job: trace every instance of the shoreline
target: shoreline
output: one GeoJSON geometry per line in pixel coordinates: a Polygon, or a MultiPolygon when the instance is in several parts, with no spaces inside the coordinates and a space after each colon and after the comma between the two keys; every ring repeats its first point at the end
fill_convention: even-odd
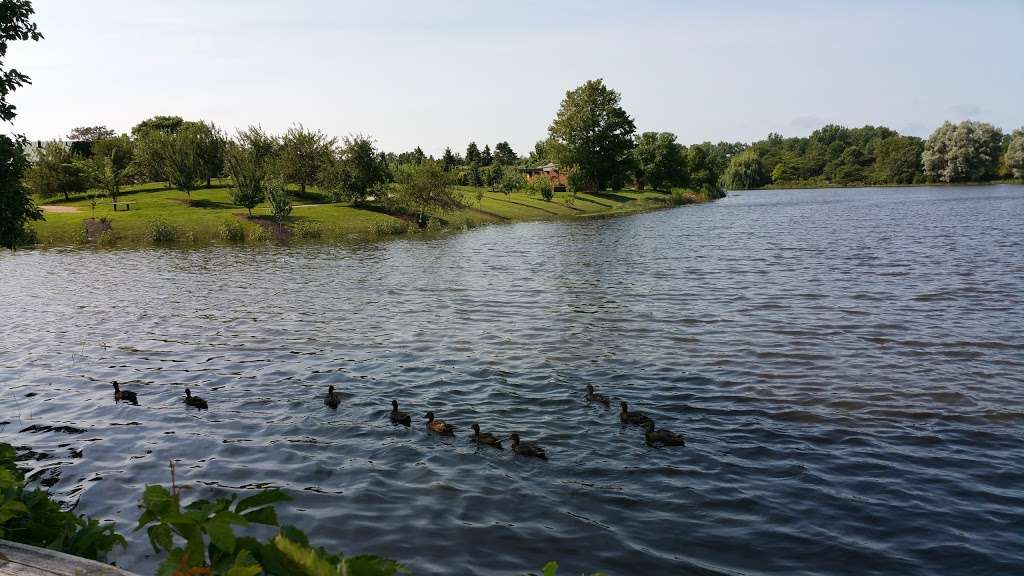
{"type": "Polygon", "coordinates": [[[936,187],[977,186],[977,187],[1003,185],[1024,185],[1024,180],[999,180],[984,182],[958,182],[952,183],[940,182],[930,183],[926,182],[905,184],[859,184],[855,185],[829,184],[823,184],[817,183],[804,185],[800,184],[770,185],[758,188],[742,189],[730,189],[726,192],[743,192],[757,190],[823,189],[846,189],[869,188],[901,188],[936,187]]]}

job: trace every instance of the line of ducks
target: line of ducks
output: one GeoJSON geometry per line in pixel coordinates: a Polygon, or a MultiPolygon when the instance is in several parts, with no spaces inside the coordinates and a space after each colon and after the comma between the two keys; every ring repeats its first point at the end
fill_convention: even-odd
{"type": "MultiPolygon", "coordinates": [[[[629,411],[627,403],[621,400],[619,414],[620,422],[624,425],[635,425],[644,428],[646,442],[653,445],[670,446],[685,446],[685,438],[667,429],[656,429],[654,420],[642,413],[629,411]]],[[[515,453],[523,456],[547,460],[547,456],[543,448],[534,443],[521,441],[519,434],[514,432],[507,437],[511,442],[511,449],[515,453]]],[[[424,415],[427,431],[444,436],[454,436],[455,426],[437,418],[431,410],[424,415]]],[[[488,432],[482,432],[478,423],[473,423],[471,427],[473,440],[478,444],[504,450],[501,439],[488,432]]],[[[412,418],[409,413],[401,411],[396,400],[391,400],[392,409],[388,417],[393,424],[411,426],[412,418]]],[[[135,392],[121,389],[118,382],[114,380],[113,384],[115,401],[138,405],[138,398],[135,392]]],[[[587,384],[585,398],[589,402],[594,402],[609,406],[611,401],[608,396],[596,393],[593,385],[587,384]]],[[[341,396],[335,389],[333,385],[329,385],[327,393],[323,399],[324,404],[332,409],[337,409],[341,403],[341,396]]],[[[192,395],[191,390],[186,387],[184,403],[188,406],[200,409],[208,409],[208,402],[200,397],[192,395]]]]}

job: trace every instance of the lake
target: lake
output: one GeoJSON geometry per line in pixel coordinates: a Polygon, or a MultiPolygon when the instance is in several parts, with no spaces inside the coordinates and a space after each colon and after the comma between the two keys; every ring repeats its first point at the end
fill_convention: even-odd
{"type": "Polygon", "coordinates": [[[157,565],[143,533],[132,533],[144,485],[170,482],[168,460],[177,460],[177,479],[199,498],[276,485],[295,498],[281,507],[282,519],[308,531],[314,543],[342,552],[372,552],[399,559],[417,573],[519,574],[557,559],[565,575],[602,570],[610,574],[1008,574],[1024,572],[1024,186],[986,186],[736,192],[715,203],[618,218],[493,226],[443,238],[348,246],[115,251],[31,250],[0,256],[0,440],[33,450],[24,464],[63,501],[78,502],[77,512],[115,521],[133,544],[117,563],[145,574],[157,565]],[[616,411],[582,401],[587,383],[687,437],[686,447],[650,448],[637,428],[621,429],[616,411]],[[548,449],[547,463],[473,445],[467,437],[472,422],[501,435],[514,431],[548,449]],[[429,409],[458,427],[455,439],[430,437],[420,418],[429,409]],[[393,398],[415,417],[412,429],[392,426],[385,417],[393,398]],[[111,380],[139,393],[141,407],[113,403],[111,380]],[[210,411],[187,410],[181,401],[186,385],[210,402],[210,411]],[[344,395],[336,412],[320,400],[329,383],[344,395]],[[85,432],[24,430],[32,425],[69,426],[85,432]]]}

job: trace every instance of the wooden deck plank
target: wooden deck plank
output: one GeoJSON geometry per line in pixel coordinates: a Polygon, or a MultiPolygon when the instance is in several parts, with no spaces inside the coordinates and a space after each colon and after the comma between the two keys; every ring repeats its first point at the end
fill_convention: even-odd
{"type": "Polygon", "coordinates": [[[7,541],[0,540],[0,576],[18,575],[35,576],[136,576],[131,573],[112,566],[58,552],[7,541]]]}

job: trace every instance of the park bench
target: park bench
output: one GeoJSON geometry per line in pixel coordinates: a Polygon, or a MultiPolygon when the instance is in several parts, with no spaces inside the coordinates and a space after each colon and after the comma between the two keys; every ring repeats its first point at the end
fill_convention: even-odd
{"type": "Polygon", "coordinates": [[[112,202],[113,209],[115,212],[118,211],[118,205],[125,207],[122,209],[125,211],[130,211],[133,204],[137,204],[134,202],[112,202]]]}

